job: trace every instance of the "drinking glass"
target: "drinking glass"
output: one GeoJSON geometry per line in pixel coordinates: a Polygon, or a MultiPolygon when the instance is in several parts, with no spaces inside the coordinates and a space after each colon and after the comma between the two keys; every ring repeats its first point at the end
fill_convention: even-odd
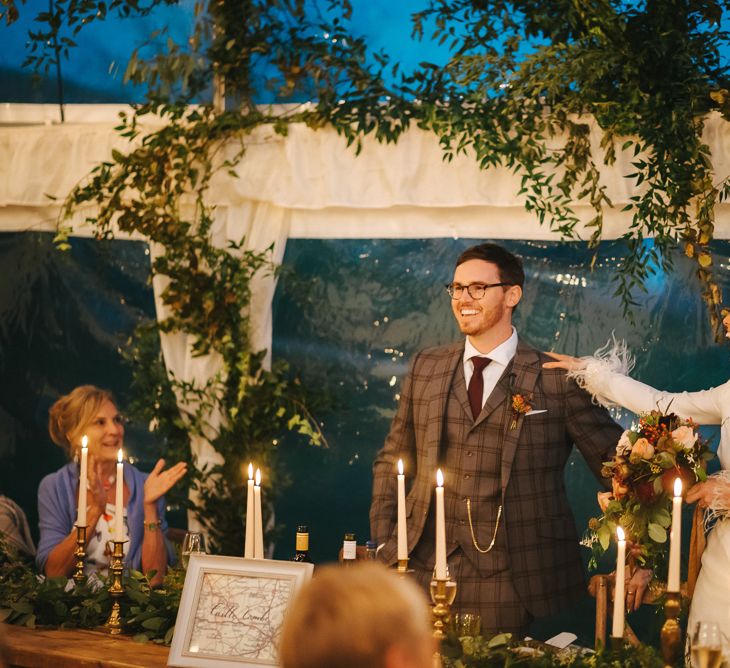
{"type": "Polygon", "coordinates": [[[479,635],[481,630],[481,616],[475,613],[458,613],[453,616],[454,620],[454,628],[458,637],[466,637],[464,636],[474,637],[479,635]]]}
{"type": "Polygon", "coordinates": [[[723,659],[723,648],[722,635],[717,624],[713,622],[704,622],[700,621],[696,625],[691,638],[691,646],[692,664],[693,668],[719,668],[723,659]]]}
{"type": "Polygon", "coordinates": [[[186,533],[183,541],[181,554],[183,567],[187,570],[190,554],[205,554],[206,552],[204,535],[199,532],[195,532],[191,531],[186,533]]]}

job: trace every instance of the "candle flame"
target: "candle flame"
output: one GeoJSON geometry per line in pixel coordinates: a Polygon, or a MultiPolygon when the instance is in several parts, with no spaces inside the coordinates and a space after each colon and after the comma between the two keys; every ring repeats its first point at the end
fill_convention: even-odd
{"type": "Polygon", "coordinates": [[[123,452],[121,448],[118,451],[117,459],[119,463],[122,463],[123,459],[123,452]]]}
{"type": "Polygon", "coordinates": [[[674,496],[677,497],[681,497],[682,495],[682,481],[679,477],[675,479],[674,486],[674,496]]]}
{"type": "Polygon", "coordinates": [[[622,528],[623,527],[618,526],[617,529],[617,538],[620,542],[625,540],[625,534],[622,528]]]}
{"type": "Polygon", "coordinates": [[[248,468],[248,479],[251,480],[253,479],[254,475],[253,468],[253,464],[251,463],[249,463],[248,468]]]}
{"type": "Polygon", "coordinates": [[[400,459],[399,458],[397,468],[398,466],[398,473],[399,475],[403,475],[404,471],[404,468],[402,459],[400,459]]]}
{"type": "Polygon", "coordinates": [[[255,477],[255,482],[256,486],[260,486],[261,482],[261,472],[257,467],[255,477]]]}
{"type": "Polygon", "coordinates": [[[83,448],[87,448],[88,446],[88,437],[85,435],[83,435],[81,439],[81,447],[83,448]]]}
{"type": "Polygon", "coordinates": [[[437,484],[440,488],[444,486],[444,477],[442,472],[440,468],[439,470],[438,468],[436,476],[437,484]]]}

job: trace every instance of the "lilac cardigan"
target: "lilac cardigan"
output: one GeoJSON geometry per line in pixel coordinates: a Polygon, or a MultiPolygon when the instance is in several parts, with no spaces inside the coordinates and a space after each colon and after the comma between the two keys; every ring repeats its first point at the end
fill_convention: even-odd
{"type": "MultiPolygon", "coordinates": [[[[48,557],[53,548],[69,535],[75,523],[77,514],[79,469],[77,463],[68,463],[59,470],[44,477],[39,485],[38,498],[40,538],[36,558],[36,562],[40,571],[44,573],[48,557]]],[[[124,565],[138,571],[141,566],[142,543],[144,535],[144,482],[148,474],[141,472],[133,466],[124,462],[124,480],[130,491],[130,496],[127,508],[130,544],[125,549],[124,565]]],[[[165,517],[165,503],[163,495],[157,502],[159,518],[161,522],[161,529],[164,535],[168,527],[165,517]]],[[[167,539],[166,544],[169,564],[174,562],[174,553],[167,539]]]]}

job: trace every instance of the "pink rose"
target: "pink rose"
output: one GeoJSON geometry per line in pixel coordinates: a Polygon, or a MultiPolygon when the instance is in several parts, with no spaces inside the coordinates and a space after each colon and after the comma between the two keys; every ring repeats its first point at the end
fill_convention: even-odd
{"type": "Polygon", "coordinates": [[[673,431],[671,433],[672,438],[681,445],[684,450],[690,450],[695,446],[698,437],[691,427],[685,425],[677,428],[673,431]]]}
{"type": "Polygon", "coordinates": [[[654,454],[654,447],[647,439],[642,437],[637,440],[634,444],[631,451],[630,460],[635,463],[642,459],[650,460],[654,454]]]}
{"type": "Polygon", "coordinates": [[[602,512],[605,513],[609,504],[613,497],[612,492],[606,492],[598,492],[597,497],[599,506],[602,512]]]}

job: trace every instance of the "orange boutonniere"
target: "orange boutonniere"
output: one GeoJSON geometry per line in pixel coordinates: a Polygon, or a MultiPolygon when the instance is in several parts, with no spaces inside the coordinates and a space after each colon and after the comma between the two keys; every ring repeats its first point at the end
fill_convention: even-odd
{"type": "Polygon", "coordinates": [[[520,415],[528,413],[532,410],[532,406],[526,398],[521,393],[514,393],[512,396],[511,408],[512,406],[512,419],[510,425],[510,429],[512,430],[516,429],[518,420],[520,415]]]}

